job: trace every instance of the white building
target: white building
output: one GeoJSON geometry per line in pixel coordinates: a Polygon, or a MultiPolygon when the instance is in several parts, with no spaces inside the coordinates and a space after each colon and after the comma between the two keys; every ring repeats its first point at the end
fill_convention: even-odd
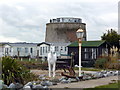
{"type": "Polygon", "coordinates": [[[31,56],[32,58],[37,56],[37,44],[35,43],[9,43],[4,45],[4,51],[3,49],[4,56],[18,56],[22,57],[31,56]]]}
{"type": "Polygon", "coordinates": [[[30,56],[31,58],[40,57],[47,57],[48,54],[50,50],[50,46],[53,45],[51,46],[55,46],[55,51],[57,54],[57,56],[63,55],[67,55],[68,54],[68,50],[67,46],[71,43],[52,43],[44,42],[37,44],[39,43],[29,43],[23,42],[25,43],[6,43],[3,45],[0,44],[0,57],[5,56],[9,56],[16,57],[14,56],[19,57],[17,56],[21,57],[25,57],[30,56]]]}
{"type": "Polygon", "coordinates": [[[71,43],[51,43],[47,42],[43,42],[39,44],[38,43],[38,47],[39,57],[47,57],[47,53],[48,54],[50,50],[50,46],[53,45],[51,46],[55,46],[55,51],[57,54],[57,56],[66,55],[68,54],[68,50],[67,46],[71,43]]]}

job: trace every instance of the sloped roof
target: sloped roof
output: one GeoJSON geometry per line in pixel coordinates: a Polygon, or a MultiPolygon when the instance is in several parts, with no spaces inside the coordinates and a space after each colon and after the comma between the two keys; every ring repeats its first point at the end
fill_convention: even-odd
{"type": "MultiPolygon", "coordinates": [[[[106,41],[102,40],[100,41],[82,41],[82,47],[97,47],[104,43],[106,41]]],[[[78,47],[78,42],[77,41],[75,42],[71,43],[73,44],[68,45],[68,47],[78,47]]]]}
{"type": "Polygon", "coordinates": [[[50,43],[44,42],[40,43],[36,45],[39,46],[43,44],[49,45],[50,47],[50,43]]]}
{"type": "Polygon", "coordinates": [[[71,44],[69,43],[60,43],[48,42],[44,42],[40,43],[36,46],[39,46],[43,44],[49,45],[60,46],[67,46],[71,44]]]}
{"type": "Polygon", "coordinates": [[[20,46],[21,47],[29,46],[27,47],[36,47],[38,43],[9,43],[9,45],[15,47],[13,46],[18,47],[20,46]]]}

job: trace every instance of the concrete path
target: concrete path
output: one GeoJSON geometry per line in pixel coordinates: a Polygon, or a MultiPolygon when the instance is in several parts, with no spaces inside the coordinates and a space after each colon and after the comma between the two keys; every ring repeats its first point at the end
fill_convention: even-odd
{"type": "Polygon", "coordinates": [[[73,83],[65,84],[58,83],[60,84],[52,86],[48,87],[50,88],[67,88],[65,87],[72,88],[93,88],[97,86],[104,85],[106,85],[110,83],[112,79],[113,80],[118,80],[118,76],[111,76],[109,77],[103,78],[91,80],[81,81],[73,83]]]}

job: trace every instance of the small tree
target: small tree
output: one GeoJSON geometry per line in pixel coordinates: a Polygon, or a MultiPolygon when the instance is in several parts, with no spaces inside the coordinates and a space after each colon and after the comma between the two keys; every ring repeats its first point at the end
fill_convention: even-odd
{"type": "Polygon", "coordinates": [[[118,47],[119,49],[119,44],[120,36],[115,30],[111,29],[112,30],[108,30],[107,33],[103,33],[103,35],[101,37],[102,40],[105,40],[113,46],[118,47]]]}

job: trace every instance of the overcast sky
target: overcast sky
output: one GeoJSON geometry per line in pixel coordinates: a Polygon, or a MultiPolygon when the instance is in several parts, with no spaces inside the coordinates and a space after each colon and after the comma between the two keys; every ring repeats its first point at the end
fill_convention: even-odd
{"type": "Polygon", "coordinates": [[[70,17],[81,18],[84,24],[85,23],[86,23],[87,33],[87,40],[99,40],[101,39],[101,35],[108,29],[114,28],[112,29],[119,30],[117,29],[118,25],[118,2],[119,0],[76,0],[0,0],[0,42],[41,42],[45,40],[45,37],[46,23],[48,23],[50,19],[61,17],[70,17]]]}

